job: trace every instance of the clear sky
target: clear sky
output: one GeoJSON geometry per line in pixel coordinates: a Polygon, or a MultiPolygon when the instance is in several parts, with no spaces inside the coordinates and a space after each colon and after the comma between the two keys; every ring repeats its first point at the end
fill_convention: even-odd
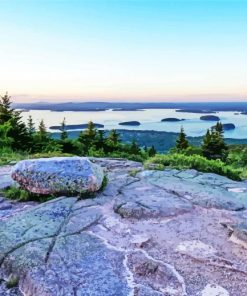
{"type": "Polygon", "coordinates": [[[0,0],[0,94],[7,90],[16,101],[51,100],[108,100],[129,101],[143,100],[147,101],[202,100],[247,100],[247,1],[231,0],[121,0],[0,0]]]}

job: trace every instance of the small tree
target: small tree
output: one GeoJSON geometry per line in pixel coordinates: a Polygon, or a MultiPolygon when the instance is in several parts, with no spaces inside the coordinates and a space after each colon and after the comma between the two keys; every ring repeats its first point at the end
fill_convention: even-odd
{"type": "Polygon", "coordinates": [[[8,138],[8,133],[11,128],[10,123],[4,123],[6,124],[1,124],[0,127],[0,149],[4,148],[8,148],[11,147],[12,141],[13,141],[9,136],[8,138]]]}
{"type": "Polygon", "coordinates": [[[112,130],[111,130],[108,136],[107,140],[114,146],[118,146],[120,143],[119,135],[115,129],[114,129],[112,130]]]}
{"type": "Polygon", "coordinates": [[[10,97],[7,92],[5,95],[0,97],[0,124],[10,123],[10,127],[8,130],[7,137],[9,137],[12,139],[11,143],[11,147],[12,149],[25,150],[28,148],[29,141],[29,137],[26,126],[22,121],[21,115],[21,111],[17,111],[12,108],[11,106],[12,102],[11,101],[11,97],[10,97]]]}
{"type": "Polygon", "coordinates": [[[130,154],[136,155],[140,153],[140,148],[137,144],[135,140],[133,139],[131,144],[130,147],[130,154]]]}
{"type": "Polygon", "coordinates": [[[64,140],[68,139],[68,133],[66,129],[66,123],[65,118],[64,118],[61,124],[61,129],[60,127],[61,132],[60,137],[61,141],[66,141],[64,140]]]}
{"type": "Polygon", "coordinates": [[[223,126],[219,121],[215,127],[211,128],[211,131],[207,129],[207,132],[203,139],[202,150],[203,156],[209,159],[215,159],[226,160],[228,153],[228,148],[224,140],[223,130],[223,126]]]}
{"type": "Polygon", "coordinates": [[[189,143],[186,137],[186,135],[184,131],[184,129],[182,126],[178,137],[176,141],[176,149],[179,150],[184,150],[188,148],[189,147],[189,143]]]}
{"type": "Polygon", "coordinates": [[[94,149],[92,148],[96,145],[97,139],[97,135],[98,133],[96,128],[95,127],[94,123],[91,120],[88,124],[87,128],[79,134],[78,140],[83,146],[85,150],[84,152],[87,153],[89,152],[89,149],[94,149]]]}
{"type": "Polygon", "coordinates": [[[27,125],[27,129],[29,136],[33,136],[36,130],[35,131],[35,126],[31,115],[29,115],[27,125]]]}
{"type": "Polygon", "coordinates": [[[38,131],[37,133],[39,137],[41,140],[45,140],[48,139],[48,135],[46,127],[43,119],[42,119],[39,124],[38,131]]]}
{"type": "Polygon", "coordinates": [[[152,147],[148,149],[148,156],[151,157],[155,156],[155,155],[157,152],[154,146],[152,144],[152,147]]]}

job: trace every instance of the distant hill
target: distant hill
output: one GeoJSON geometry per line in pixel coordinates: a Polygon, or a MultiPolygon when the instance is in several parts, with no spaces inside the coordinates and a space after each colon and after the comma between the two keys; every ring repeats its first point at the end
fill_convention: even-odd
{"type": "Polygon", "coordinates": [[[212,102],[190,103],[186,103],[178,102],[174,103],[170,102],[162,102],[150,103],[142,102],[138,103],[110,102],[76,102],[54,103],[15,103],[12,107],[25,110],[39,110],[64,111],[102,111],[110,109],[125,111],[136,111],[142,109],[177,109],[181,112],[186,112],[203,113],[208,112],[212,113],[216,111],[232,111],[247,112],[247,102],[212,102]]]}

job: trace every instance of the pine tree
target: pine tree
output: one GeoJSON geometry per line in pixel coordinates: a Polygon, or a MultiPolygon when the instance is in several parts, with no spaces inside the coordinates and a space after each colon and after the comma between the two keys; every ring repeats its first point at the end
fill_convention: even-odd
{"type": "Polygon", "coordinates": [[[96,147],[97,149],[101,149],[105,150],[105,134],[103,130],[99,130],[96,136],[96,147]]]}
{"type": "Polygon", "coordinates": [[[68,139],[68,133],[66,129],[66,122],[65,118],[64,118],[61,124],[61,128],[60,129],[61,131],[60,138],[63,142],[64,141],[67,139],[68,139]]]}
{"type": "Polygon", "coordinates": [[[11,106],[12,102],[11,101],[11,97],[10,97],[7,92],[5,95],[0,97],[0,124],[4,124],[9,122],[10,126],[7,136],[12,139],[11,144],[11,148],[15,150],[24,150],[28,149],[29,141],[29,137],[26,126],[23,122],[22,119],[21,115],[21,111],[18,111],[14,110],[11,106]]]}
{"type": "Polygon", "coordinates": [[[29,115],[27,125],[27,129],[29,136],[33,136],[33,134],[34,134],[36,130],[35,131],[35,126],[31,115],[29,115]]]}
{"type": "Polygon", "coordinates": [[[223,137],[224,132],[222,123],[221,122],[217,122],[216,126],[215,127],[215,131],[217,132],[223,137]]]}
{"type": "Polygon", "coordinates": [[[137,155],[140,153],[140,149],[135,140],[133,139],[131,144],[130,147],[130,154],[137,155]]]}
{"type": "Polygon", "coordinates": [[[107,139],[108,139],[109,142],[113,144],[113,146],[118,146],[120,144],[119,135],[115,129],[111,130],[109,134],[107,139]]]}
{"type": "Polygon", "coordinates": [[[180,150],[184,150],[188,148],[189,147],[189,143],[186,137],[186,135],[184,131],[184,129],[182,126],[178,137],[176,141],[176,149],[180,150]]]}
{"type": "Polygon", "coordinates": [[[209,159],[215,159],[226,160],[228,153],[228,148],[224,140],[223,129],[222,123],[218,122],[215,127],[211,128],[211,131],[207,130],[207,132],[203,139],[202,150],[204,156],[209,159]]]}
{"type": "Polygon", "coordinates": [[[94,123],[91,121],[89,121],[87,128],[84,132],[84,133],[89,139],[94,140],[95,140],[96,135],[97,133],[94,123]]]}
{"type": "Polygon", "coordinates": [[[212,151],[211,150],[211,146],[212,138],[210,130],[208,129],[203,139],[202,148],[202,150],[203,156],[209,159],[211,158],[212,151]]]}
{"type": "Polygon", "coordinates": [[[153,145],[150,149],[149,147],[148,153],[149,157],[151,157],[155,156],[155,155],[157,152],[154,146],[153,145]]]}
{"type": "Polygon", "coordinates": [[[48,137],[48,135],[46,127],[43,119],[42,119],[39,124],[38,131],[38,133],[37,133],[40,139],[42,140],[46,140],[48,137]]]}
{"type": "Polygon", "coordinates": [[[12,140],[9,136],[8,138],[8,133],[11,128],[9,121],[8,123],[2,124],[0,126],[0,149],[4,148],[8,147],[7,148],[11,147],[11,142],[12,144],[13,138],[12,140]]]}
{"type": "Polygon", "coordinates": [[[93,149],[97,142],[97,135],[98,133],[96,128],[95,127],[94,123],[91,120],[88,124],[87,128],[79,134],[78,141],[82,144],[83,144],[85,151],[85,153],[88,153],[89,149],[93,149]]]}

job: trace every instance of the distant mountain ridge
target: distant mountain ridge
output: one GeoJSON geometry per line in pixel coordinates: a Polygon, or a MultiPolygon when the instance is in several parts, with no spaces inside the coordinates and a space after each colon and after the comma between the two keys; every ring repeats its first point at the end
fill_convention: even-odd
{"type": "Polygon", "coordinates": [[[183,110],[184,112],[188,112],[192,110],[196,113],[208,112],[223,111],[237,111],[247,113],[247,102],[202,102],[198,103],[168,102],[159,102],[153,103],[147,102],[136,102],[132,103],[126,102],[75,102],[53,103],[44,103],[41,102],[37,103],[14,103],[12,107],[25,110],[38,110],[65,111],[103,111],[111,109],[120,109],[123,111],[130,111],[144,109],[174,109],[183,110]]]}

